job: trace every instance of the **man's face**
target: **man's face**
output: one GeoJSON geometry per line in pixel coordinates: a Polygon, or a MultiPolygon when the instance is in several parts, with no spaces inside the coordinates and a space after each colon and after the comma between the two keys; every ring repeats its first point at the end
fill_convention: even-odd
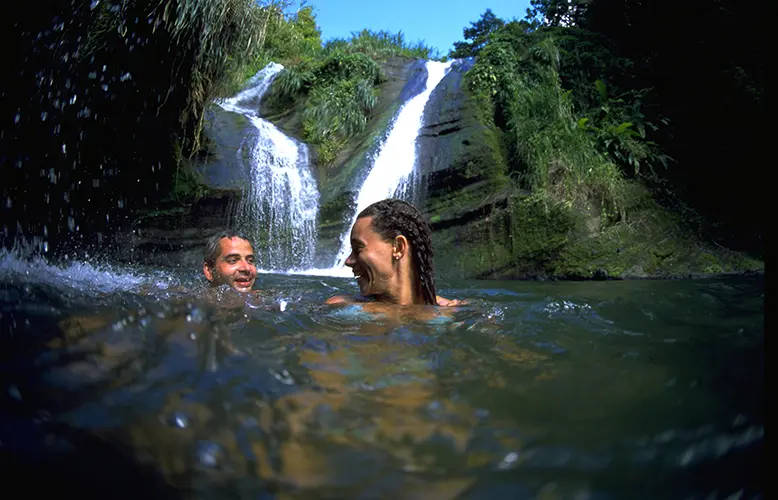
{"type": "Polygon", "coordinates": [[[211,286],[226,284],[241,292],[251,291],[256,278],[256,269],[255,258],[252,246],[249,241],[236,237],[231,238],[222,238],[219,242],[220,251],[213,267],[204,262],[203,271],[211,286]]]}

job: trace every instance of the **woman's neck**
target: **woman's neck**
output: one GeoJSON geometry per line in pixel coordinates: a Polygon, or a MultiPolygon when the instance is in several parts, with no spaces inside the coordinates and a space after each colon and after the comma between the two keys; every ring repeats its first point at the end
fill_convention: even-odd
{"type": "Polygon", "coordinates": [[[396,283],[387,294],[376,298],[383,302],[388,302],[400,305],[423,305],[425,303],[419,280],[414,273],[408,269],[398,274],[396,283]]]}

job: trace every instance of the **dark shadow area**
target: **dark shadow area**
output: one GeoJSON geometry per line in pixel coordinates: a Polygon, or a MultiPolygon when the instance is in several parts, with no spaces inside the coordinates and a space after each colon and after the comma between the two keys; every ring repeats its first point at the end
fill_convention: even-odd
{"type": "Polygon", "coordinates": [[[185,498],[182,494],[167,483],[159,472],[150,465],[140,463],[130,452],[115,444],[65,426],[36,425],[29,421],[2,418],[4,449],[0,453],[0,466],[3,471],[5,489],[4,498],[12,499],[50,496],[53,492],[59,495],[71,495],[85,499],[102,499],[106,498],[125,499],[151,498],[170,499],[185,498]],[[16,442],[7,442],[10,435],[16,442]]]}

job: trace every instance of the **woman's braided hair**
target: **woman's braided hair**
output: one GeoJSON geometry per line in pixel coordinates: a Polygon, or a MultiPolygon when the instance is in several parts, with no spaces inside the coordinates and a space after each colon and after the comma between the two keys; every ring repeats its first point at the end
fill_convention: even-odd
{"type": "Polygon", "coordinates": [[[434,251],[431,239],[431,231],[429,225],[418,210],[407,202],[397,199],[386,199],[372,204],[359,213],[358,218],[372,217],[372,229],[386,241],[391,241],[399,235],[405,236],[409,241],[413,266],[420,281],[420,286],[425,304],[437,305],[437,298],[434,268],[434,251]]]}

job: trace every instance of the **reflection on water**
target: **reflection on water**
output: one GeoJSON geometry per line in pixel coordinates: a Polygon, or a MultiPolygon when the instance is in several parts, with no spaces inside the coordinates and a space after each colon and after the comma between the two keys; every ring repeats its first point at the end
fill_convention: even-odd
{"type": "MultiPolygon", "coordinates": [[[[473,281],[444,283],[444,296],[471,298],[471,304],[454,310],[415,309],[376,311],[320,305],[331,294],[357,292],[352,281],[332,277],[262,274],[258,279],[259,293],[246,296],[227,290],[204,290],[198,275],[78,264],[56,268],[41,261],[26,261],[4,254],[0,274],[0,405],[0,456],[14,478],[32,470],[63,487],[92,484],[97,496],[216,498],[761,498],[763,494],[764,407],[763,400],[763,280],[542,283],[473,281]]],[[[27,493],[36,492],[33,482],[25,484],[27,493]]]]}

